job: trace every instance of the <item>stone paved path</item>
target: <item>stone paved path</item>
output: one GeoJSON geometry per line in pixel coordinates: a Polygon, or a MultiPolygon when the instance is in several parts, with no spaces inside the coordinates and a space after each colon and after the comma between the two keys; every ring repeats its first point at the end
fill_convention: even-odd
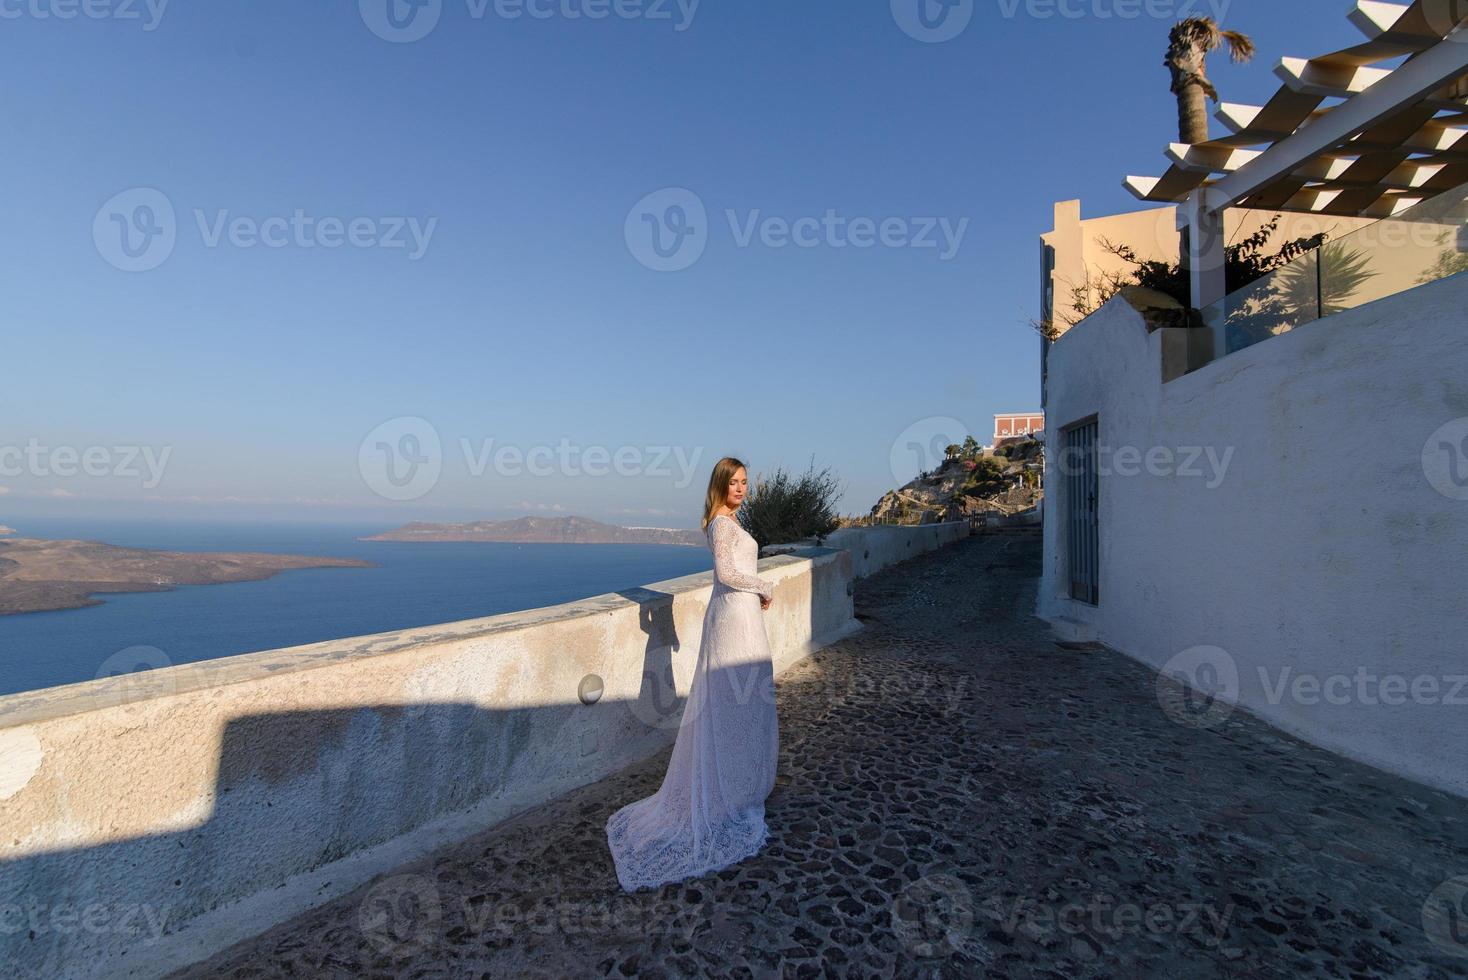
{"type": "Polygon", "coordinates": [[[1060,648],[1032,616],[1039,546],[1031,537],[972,537],[860,583],[855,599],[865,631],[819,653],[780,681],[781,772],[768,806],[771,841],[759,855],[718,875],[629,897],[618,890],[602,833],[613,809],[657,789],[668,753],[408,867],[179,975],[197,977],[767,977],[1008,976],[1019,977],[1468,977],[1468,920],[1437,918],[1434,944],[1422,925],[1430,897],[1447,879],[1468,873],[1468,823],[1463,802],[1316,750],[1236,711],[1213,730],[1178,725],[1160,708],[1156,675],[1113,651],[1060,648]],[[1463,948],[1444,939],[1456,924],[1463,948]]]}

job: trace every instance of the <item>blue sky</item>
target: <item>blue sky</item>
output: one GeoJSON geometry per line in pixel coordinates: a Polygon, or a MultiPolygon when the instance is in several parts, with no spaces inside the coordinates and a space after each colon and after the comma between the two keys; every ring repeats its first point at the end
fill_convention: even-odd
{"type": "Polygon", "coordinates": [[[1274,90],[1273,63],[1355,42],[1344,0],[1191,4],[1184,0],[968,0],[964,29],[934,44],[914,39],[907,0],[668,0],[432,0],[410,20],[403,0],[392,0],[413,41],[387,25],[385,0],[192,3],[88,0],[93,16],[66,17],[81,0],[5,0],[0,35],[8,225],[0,241],[9,368],[0,391],[0,524],[43,515],[397,522],[573,513],[629,525],[694,526],[712,463],[730,453],[762,471],[830,465],[848,487],[841,509],[858,514],[919,469],[921,444],[960,425],[985,442],[993,413],[1038,408],[1038,242],[1057,199],[1080,197],[1087,216],[1134,208],[1120,178],[1160,171],[1176,117],[1161,56],[1172,20],[1211,9],[1260,45],[1255,63],[1238,68],[1215,56],[1212,75],[1229,101],[1262,101],[1274,90]],[[650,246],[654,226],[676,250],[665,261],[650,246]]]}

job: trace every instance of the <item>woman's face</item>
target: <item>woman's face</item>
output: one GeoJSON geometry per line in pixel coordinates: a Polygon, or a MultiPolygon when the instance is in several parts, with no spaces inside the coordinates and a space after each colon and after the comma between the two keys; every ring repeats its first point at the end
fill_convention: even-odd
{"type": "Polygon", "coordinates": [[[730,478],[726,500],[727,505],[735,509],[740,506],[747,492],[747,476],[744,467],[739,467],[730,478]]]}

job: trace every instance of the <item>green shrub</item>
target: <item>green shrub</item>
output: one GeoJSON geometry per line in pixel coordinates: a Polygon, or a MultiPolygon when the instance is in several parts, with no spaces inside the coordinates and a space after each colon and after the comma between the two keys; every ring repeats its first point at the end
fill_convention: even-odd
{"type": "Polygon", "coordinates": [[[983,494],[995,492],[1004,488],[1007,482],[1003,475],[1004,471],[1009,464],[1006,459],[998,457],[983,457],[979,459],[965,486],[967,492],[983,494]]]}
{"type": "Polygon", "coordinates": [[[756,540],[760,547],[812,537],[819,541],[840,526],[835,504],[841,493],[841,487],[828,468],[816,472],[813,462],[805,474],[795,478],[778,466],[771,475],[759,475],[739,514],[740,523],[756,540]]]}

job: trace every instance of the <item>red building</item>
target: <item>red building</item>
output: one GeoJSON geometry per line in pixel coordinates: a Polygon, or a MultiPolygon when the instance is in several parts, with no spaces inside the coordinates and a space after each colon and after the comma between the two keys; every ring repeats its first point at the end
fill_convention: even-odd
{"type": "Polygon", "coordinates": [[[1044,412],[1030,412],[1028,413],[998,414],[994,415],[994,443],[998,445],[1000,441],[1042,432],[1044,428],[1044,412]]]}

